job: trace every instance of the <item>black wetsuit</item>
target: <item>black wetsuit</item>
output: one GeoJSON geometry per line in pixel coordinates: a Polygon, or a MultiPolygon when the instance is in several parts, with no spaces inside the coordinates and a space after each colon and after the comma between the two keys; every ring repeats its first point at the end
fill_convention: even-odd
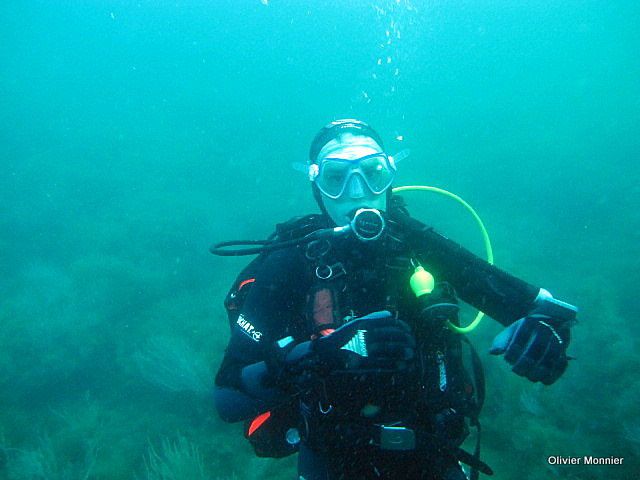
{"type": "Polygon", "coordinates": [[[292,421],[302,429],[299,462],[299,475],[307,480],[345,478],[459,479],[463,477],[456,457],[439,440],[444,434],[452,438],[449,445],[458,446],[467,434],[459,423],[460,417],[450,422],[441,418],[449,412],[463,410],[467,377],[461,364],[459,336],[442,327],[425,327],[420,314],[422,310],[408,284],[416,260],[433,274],[440,286],[506,326],[525,316],[532,306],[539,289],[496,268],[424,225],[402,214],[401,221],[394,223],[382,240],[366,244],[351,238],[334,239],[329,250],[321,259],[309,260],[307,248],[295,247],[273,252],[260,263],[239,316],[232,328],[230,341],[216,379],[216,404],[223,419],[233,422],[248,419],[288,400],[287,395],[277,389],[266,388],[246,372],[264,360],[270,344],[286,336],[292,336],[298,342],[306,341],[324,327],[313,322],[314,294],[327,287],[333,296],[333,317],[335,323],[381,310],[388,310],[410,325],[417,338],[420,366],[418,376],[377,378],[347,374],[335,377],[295,399],[300,418],[292,421]],[[421,446],[412,452],[381,449],[375,440],[381,424],[408,426],[416,432],[416,443],[421,446]],[[378,411],[364,419],[363,407],[372,403],[378,411]],[[316,273],[325,276],[327,265],[332,266],[334,277],[322,281],[316,273]],[[438,431],[441,422],[449,422],[450,433],[438,431]]]}

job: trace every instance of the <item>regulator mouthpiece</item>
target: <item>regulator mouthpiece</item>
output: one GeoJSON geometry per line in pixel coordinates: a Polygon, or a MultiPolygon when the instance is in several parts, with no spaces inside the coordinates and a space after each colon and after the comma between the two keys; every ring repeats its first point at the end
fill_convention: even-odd
{"type": "Polygon", "coordinates": [[[356,210],[352,219],[349,225],[350,229],[357,238],[362,241],[365,242],[377,240],[382,234],[386,226],[384,218],[379,210],[371,208],[361,208],[356,210]]]}

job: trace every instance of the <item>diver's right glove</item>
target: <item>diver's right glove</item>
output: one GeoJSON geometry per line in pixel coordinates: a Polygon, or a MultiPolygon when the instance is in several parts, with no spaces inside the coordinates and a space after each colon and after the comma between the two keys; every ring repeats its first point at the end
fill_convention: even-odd
{"type": "Polygon", "coordinates": [[[393,318],[390,312],[385,310],[369,314],[350,321],[330,334],[314,341],[314,350],[325,359],[335,369],[344,369],[352,371],[355,369],[380,372],[398,372],[411,367],[416,355],[416,343],[409,326],[403,321],[393,318]]]}
{"type": "Polygon", "coordinates": [[[405,322],[392,318],[391,313],[387,311],[380,311],[352,320],[328,335],[295,345],[291,337],[287,337],[277,342],[273,352],[267,357],[267,368],[273,385],[286,391],[307,389],[318,380],[335,371],[384,372],[399,372],[412,368],[416,353],[416,344],[409,326],[405,322]]]}

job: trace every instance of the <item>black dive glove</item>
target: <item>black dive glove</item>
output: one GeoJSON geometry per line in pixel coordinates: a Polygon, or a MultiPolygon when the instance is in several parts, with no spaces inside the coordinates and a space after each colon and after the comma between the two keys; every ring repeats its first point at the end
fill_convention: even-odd
{"type": "Polygon", "coordinates": [[[336,371],[365,372],[399,372],[411,368],[415,359],[415,341],[407,323],[394,319],[388,311],[380,311],[352,320],[324,337],[294,345],[291,336],[276,342],[275,350],[266,362],[269,374],[274,386],[288,391],[305,389],[313,385],[315,381],[336,371]]]}
{"type": "Polygon", "coordinates": [[[416,355],[416,343],[410,328],[405,322],[393,318],[390,312],[385,310],[369,314],[351,321],[339,328],[329,335],[318,339],[314,341],[314,349],[331,364],[334,370],[389,372],[400,372],[411,367],[416,355]]]}
{"type": "Polygon", "coordinates": [[[505,360],[512,365],[514,373],[527,378],[533,382],[541,382],[546,385],[553,384],[567,369],[569,357],[565,354],[570,341],[570,327],[575,321],[577,308],[571,305],[554,299],[545,292],[544,296],[536,301],[536,306],[527,316],[517,321],[501,332],[494,340],[489,353],[496,355],[504,354],[505,360]]]}

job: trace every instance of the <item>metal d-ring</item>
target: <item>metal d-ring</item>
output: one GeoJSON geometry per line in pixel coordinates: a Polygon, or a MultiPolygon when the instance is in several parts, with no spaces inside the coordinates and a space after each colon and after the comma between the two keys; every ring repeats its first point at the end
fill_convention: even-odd
{"type": "Polygon", "coordinates": [[[315,273],[318,278],[322,280],[326,280],[332,277],[333,275],[333,270],[331,266],[329,265],[320,265],[322,266],[317,266],[315,270],[315,273]]]}
{"type": "Polygon", "coordinates": [[[341,262],[337,262],[332,265],[324,264],[317,266],[315,270],[315,273],[318,278],[322,280],[327,280],[339,277],[347,274],[346,270],[344,266],[341,262]]]}
{"type": "Polygon", "coordinates": [[[330,403],[327,409],[324,408],[321,401],[318,401],[318,404],[319,410],[323,415],[327,415],[328,414],[333,410],[333,407],[330,403]]]}

